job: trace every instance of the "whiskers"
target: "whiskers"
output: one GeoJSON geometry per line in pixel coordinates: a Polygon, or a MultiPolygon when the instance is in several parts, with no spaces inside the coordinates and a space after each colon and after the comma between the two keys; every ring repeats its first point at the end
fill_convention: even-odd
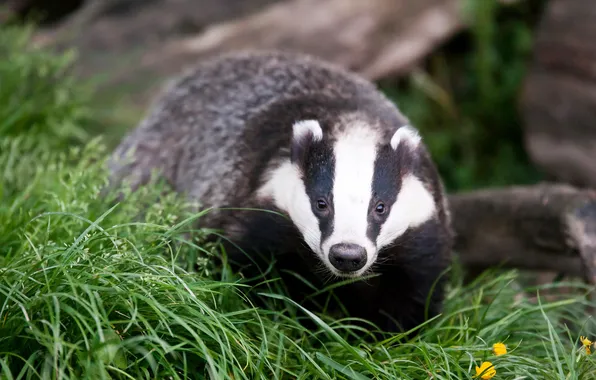
{"type": "Polygon", "coordinates": [[[313,270],[314,274],[318,276],[323,284],[327,285],[341,278],[333,273],[321,259],[317,257],[317,262],[315,265],[313,270]]]}
{"type": "Polygon", "coordinates": [[[371,266],[363,273],[363,276],[366,276],[372,274],[376,272],[380,269],[387,264],[391,262],[391,261],[390,257],[385,257],[378,255],[377,256],[375,260],[371,266]]]}

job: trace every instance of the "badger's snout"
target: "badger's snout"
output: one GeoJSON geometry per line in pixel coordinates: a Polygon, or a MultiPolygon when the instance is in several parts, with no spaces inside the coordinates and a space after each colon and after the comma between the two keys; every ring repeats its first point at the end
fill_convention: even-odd
{"type": "Polygon", "coordinates": [[[349,243],[339,243],[330,247],[329,255],[329,259],[332,265],[338,270],[342,272],[354,272],[360,270],[365,266],[367,259],[366,249],[360,245],[349,243]]]}

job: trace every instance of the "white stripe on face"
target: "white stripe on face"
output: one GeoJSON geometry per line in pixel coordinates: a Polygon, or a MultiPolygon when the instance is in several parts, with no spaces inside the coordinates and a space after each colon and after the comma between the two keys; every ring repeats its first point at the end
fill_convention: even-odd
{"type": "Polygon", "coordinates": [[[416,227],[429,220],[434,214],[436,207],[432,194],[424,187],[421,181],[412,174],[408,174],[403,178],[401,187],[396,200],[391,208],[387,219],[382,226],[376,242],[378,250],[393,243],[399,237],[410,227],[416,227]]]}
{"type": "Polygon", "coordinates": [[[334,244],[345,243],[352,243],[366,248],[367,262],[363,268],[353,274],[357,276],[366,271],[374,261],[376,250],[374,243],[367,237],[369,206],[372,193],[371,185],[374,173],[374,165],[376,157],[376,145],[379,137],[364,125],[360,126],[356,125],[350,127],[346,134],[339,137],[334,147],[335,163],[333,193],[333,209],[334,213],[333,230],[330,236],[324,241],[322,246],[325,262],[330,269],[338,275],[338,271],[329,263],[329,250],[334,244]]]}
{"type": "MultiPolygon", "coordinates": [[[[431,219],[436,209],[436,205],[432,194],[426,189],[421,181],[414,174],[408,174],[402,179],[402,183],[395,201],[391,208],[388,216],[381,228],[376,240],[377,249],[380,249],[391,244],[405,232],[409,227],[416,227],[431,219]]],[[[395,150],[402,149],[416,149],[421,142],[421,138],[417,130],[408,125],[398,129],[394,134],[390,142],[391,147],[395,150]]]]}
{"type": "Polygon", "coordinates": [[[270,176],[264,186],[259,189],[258,194],[259,198],[272,198],[275,205],[288,214],[303,236],[304,240],[314,253],[323,259],[320,248],[320,233],[318,220],[312,211],[309,197],[306,192],[305,185],[300,176],[299,169],[288,161],[270,173],[270,176]]]}
{"type": "MultiPolygon", "coordinates": [[[[367,271],[376,260],[378,250],[391,244],[409,228],[418,226],[431,218],[436,208],[432,195],[418,178],[410,173],[404,177],[396,198],[376,238],[368,236],[369,224],[370,202],[372,195],[379,137],[369,126],[352,124],[346,132],[340,136],[333,147],[334,161],[333,199],[331,203],[333,208],[333,225],[330,235],[321,244],[322,236],[318,219],[312,209],[312,201],[308,195],[298,166],[287,161],[269,173],[269,177],[258,193],[259,197],[272,199],[276,206],[288,214],[301,233],[304,240],[313,252],[317,254],[329,270],[336,275],[343,275],[331,263],[329,259],[330,248],[335,244],[348,243],[359,245],[366,250],[367,260],[365,266],[349,276],[356,277],[367,271]]],[[[407,149],[402,143],[406,143],[414,147],[419,143],[419,136],[414,130],[402,127],[393,137],[390,144],[393,149],[407,149]]],[[[294,137],[299,138],[311,131],[313,139],[321,138],[320,127],[316,121],[305,121],[294,126],[294,137]]]]}

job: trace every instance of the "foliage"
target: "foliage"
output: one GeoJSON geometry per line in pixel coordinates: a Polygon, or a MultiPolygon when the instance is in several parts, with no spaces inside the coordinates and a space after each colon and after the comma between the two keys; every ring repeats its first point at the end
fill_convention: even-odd
{"type": "MultiPolygon", "coordinates": [[[[5,378],[27,377],[60,378],[220,378],[224,379],[291,378],[400,378],[404,379],[439,378],[471,379],[476,366],[486,359],[495,364],[498,378],[583,378],[596,375],[593,356],[586,356],[579,343],[580,335],[593,337],[596,330],[584,310],[589,304],[580,285],[567,284],[554,285],[549,299],[539,298],[541,304],[521,292],[514,271],[499,275],[489,272],[475,282],[464,287],[457,272],[453,278],[444,315],[429,324],[416,340],[400,342],[400,335],[372,343],[352,338],[356,328],[347,320],[320,319],[286,300],[271,309],[254,308],[246,298],[245,291],[228,272],[211,268],[209,258],[220,251],[219,244],[203,245],[200,236],[192,243],[181,238],[195,214],[187,213],[182,201],[170,195],[154,202],[160,193],[159,187],[141,190],[115,206],[96,195],[105,182],[102,146],[98,140],[68,152],[44,152],[48,164],[38,171],[40,150],[28,150],[24,140],[10,138],[12,152],[18,151],[21,161],[9,160],[3,152],[0,162],[6,163],[2,185],[11,196],[2,198],[1,221],[14,221],[0,224],[0,248],[0,362],[5,378]],[[293,315],[298,308],[298,316],[314,318],[320,328],[306,330],[293,315]],[[504,341],[509,353],[497,357],[490,351],[496,341],[504,341]],[[13,181],[15,171],[29,170],[31,181],[13,181]],[[564,295],[563,285],[576,289],[575,294],[564,295]],[[199,259],[190,254],[199,251],[199,259]]],[[[529,296],[539,294],[539,289],[526,289],[529,296]]]]}
{"type": "Polygon", "coordinates": [[[528,0],[509,6],[498,6],[494,0],[483,1],[465,0],[466,10],[472,28],[461,33],[431,56],[424,67],[417,70],[403,82],[383,81],[381,85],[384,91],[399,104],[402,109],[421,130],[449,190],[458,191],[484,187],[534,183],[542,178],[542,174],[529,161],[525,152],[522,131],[522,121],[518,103],[528,61],[531,56],[533,26],[543,6],[544,0],[528,0]]]}
{"type": "MultiPolygon", "coordinates": [[[[220,250],[217,244],[209,246],[197,241],[201,261],[188,254],[196,247],[180,238],[189,223],[180,200],[172,197],[153,202],[159,191],[140,192],[112,208],[96,195],[104,180],[100,146],[95,141],[84,149],[50,157],[50,165],[27,190],[37,201],[12,225],[1,224],[0,236],[14,236],[10,251],[1,252],[0,287],[0,363],[4,378],[167,378],[202,378],[237,379],[284,378],[314,379],[343,378],[421,379],[429,377],[467,379],[475,375],[474,368],[487,359],[495,365],[499,379],[530,378],[585,378],[596,375],[594,357],[586,355],[578,341],[581,335],[592,337],[596,331],[584,309],[590,305],[580,284],[557,284],[550,293],[562,292],[564,296],[539,297],[539,304],[519,289],[515,271],[499,275],[489,272],[475,282],[464,287],[455,273],[444,314],[425,328],[417,339],[405,341],[396,335],[378,343],[352,338],[357,331],[350,321],[318,317],[284,299],[273,309],[254,308],[244,295],[245,291],[227,272],[211,269],[208,259],[220,250]],[[319,327],[307,331],[293,315],[296,308],[299,316],[315,319],[319,327]],[[508,354],[496,357],[492,352],[492,344],[500,341],[508,346],[508,354]],[[577,292],[564,295],[563,285],[571,286],[577,292]],[[190,260],[199,265],[182,266],[190,260]]],[[[2,218],[7,221],[16,209],[3,200],[2,218]]],[[[549,289],[526,289],[531,296],[549,289]]],[[[283,298],[283,292],[270,295],[283,298]]]]}
{"type": "Polygon", "coordinates": [[[0,37],[0,102],[0,135],[13,136],[21,134],[36,135],[39,142],[65,148],[71,142],[82,142],[88,136],[80,125],[88,116],[87,101],[90,95],[87,87],[79,82],[68,71],[75,56],[72,52],[57,54],[30,46],[32,27],[2,26],[0,37]]]}

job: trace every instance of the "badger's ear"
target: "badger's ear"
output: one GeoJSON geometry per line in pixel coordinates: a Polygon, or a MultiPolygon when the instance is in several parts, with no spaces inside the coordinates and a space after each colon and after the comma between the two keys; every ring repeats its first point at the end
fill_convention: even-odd
{"type": "Polygon", "coordinates": [[[294,123],[291,146],[291,159],[292,163],[302,162],[310,146],[315,142],[322,141],[323,135],[322,129],[318,121],[314,120],[303,120],[294,123]]]}
{"type": "Polygon", "coordinates": [[[400,144],[405,144],[411,148],[411,149],[415,149],[419,145],[421,141],[421,137],[419,133],[416,129],[409,125],[404,125],[399,127],[393,135],[390,141],[391,147],[395,150],[397,150],[400,144]]]}

